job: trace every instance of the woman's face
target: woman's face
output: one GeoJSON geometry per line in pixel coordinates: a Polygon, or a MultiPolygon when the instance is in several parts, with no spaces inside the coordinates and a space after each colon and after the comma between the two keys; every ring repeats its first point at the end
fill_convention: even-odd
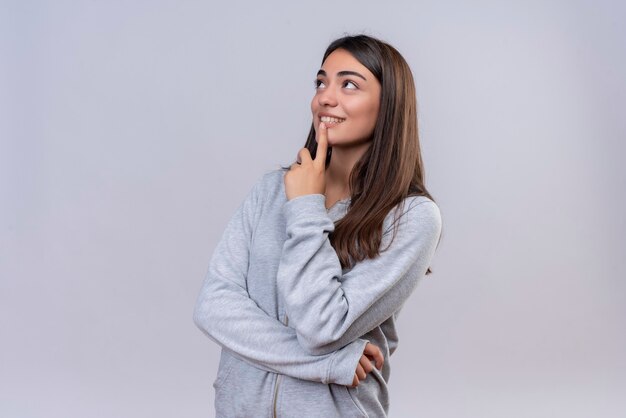
{"type": "Polygon", "coordinates": [[[324,121],[328,129],[328,144],[335,147],[360,145],[370,140],[376,123],[379,109],[381,85],[374,75],[348,52],[342,49],[337,49],[327,57],[318,73],[316,81],[316,93],[311,103],[314,126],[317,131],[320,122],[324,121]]]}

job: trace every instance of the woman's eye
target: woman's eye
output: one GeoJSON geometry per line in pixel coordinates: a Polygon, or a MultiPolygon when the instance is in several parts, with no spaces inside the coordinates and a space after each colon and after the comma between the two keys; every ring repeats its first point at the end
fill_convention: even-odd
{"type": "Polygon", "coordinates": [[[349,89],[355,89],[359,88],[357,86],[354,82],[350,81],[345,81],[343,86],[349,89]]]}
{"type": "Polygon", "coordinates": [[[321,80],[317,79],[316,81],[315,79],[314,85],[316,89],[320,88],[325,87],[324,83],[321,80]]]}

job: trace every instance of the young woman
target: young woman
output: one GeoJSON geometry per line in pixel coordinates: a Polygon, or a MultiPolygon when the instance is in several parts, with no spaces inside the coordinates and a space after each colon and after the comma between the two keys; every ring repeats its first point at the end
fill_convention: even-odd
{"type": "Polygon", "coordinates": [[[390,406],[387,385],[390,374],[389,357],[397,347],[396,316],[422,276],[430,273],[429,265],[440,239],[442,223],[439,209],[426,189],[418,136],[415,91],[411,70],[394,47],[369,36],[359,35],[337,39],[327,48],[315,81],[316,92],[311,103],[313,123],[304,147],[290,167],[269,172],[254,186],[229,223],[215,251],[195,307],[194,320],[197,326],[223,348],[214,387],[217,417],[386,417],[390,406]]]}

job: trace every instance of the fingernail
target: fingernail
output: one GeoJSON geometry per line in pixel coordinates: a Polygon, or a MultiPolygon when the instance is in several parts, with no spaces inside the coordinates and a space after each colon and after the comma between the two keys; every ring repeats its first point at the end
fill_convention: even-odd
{"type": "Polygon", "coordinates": [[[326,127],[325,123],[324,122],[320,122],[320,125],[319,125],[321,129],[325,129],[326,127]]]}

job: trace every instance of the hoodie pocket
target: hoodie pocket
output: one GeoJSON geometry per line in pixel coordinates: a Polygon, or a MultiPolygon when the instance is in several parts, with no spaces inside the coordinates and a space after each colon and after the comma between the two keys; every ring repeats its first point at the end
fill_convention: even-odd
{"type": "Polygon", "coordinates": [[[353,408],[354,413],[358,414],[359,417],[367,417],[369,416],[359,405],[352,395],[351,390],[352,389],[346,386],[341,386],[341,388],[345,390],[345,395],[347,399],[346,401],[350,403],[353,406],[354,410],[353,408]]]}
{"type": "Polygon", "coordinates": [[[218,376],[214,384],[215,390],[215,416],[221,418],[250,417],[265,416],[258,411],[270,411],[273,392],[273,383],[275,379],[275,375],[257,368],[228,352],[222,355],[218,376]]]}
{"type": "Polygon", "coordinates": [[[226,350],[222,350],[219,364],[218,369],[217,376],[213,384],[213,386],[216,390],[220,388],[226,380],[232,369],[234,364],[233,358],[226,350]]]}
{"type": "Polygon", "coordinates": [[[364,418],[369,417],[353,399],[346,386],[301,380],[287,376],[283,376],[279,390],[277,409],[279,417],[313,417],[336,418],[364,418]]]}

